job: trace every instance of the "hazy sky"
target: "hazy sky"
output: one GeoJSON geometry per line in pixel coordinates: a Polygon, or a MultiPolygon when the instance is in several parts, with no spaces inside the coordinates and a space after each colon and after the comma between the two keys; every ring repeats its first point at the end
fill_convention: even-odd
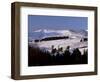
{"type": "Polygon", "coordinates": [[[86,17],[77,17],[63,16],[49,16],[35,15],[28,15],[28,28],[29,32],[31,32],[35,30],[42,29],[62,29],[63,30],[68,29],[72,29],[77,30],[78,29],[82,29],[86,30],[87,28],[88,18],[86,17]]]}

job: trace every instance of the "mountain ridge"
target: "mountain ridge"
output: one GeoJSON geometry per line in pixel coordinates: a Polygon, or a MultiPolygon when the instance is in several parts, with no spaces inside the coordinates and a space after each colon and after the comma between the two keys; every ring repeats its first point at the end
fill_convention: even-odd
{"type": "Polygon", "coordinates": [[[32,40],[39,39],[43,39],[49,37],[59,37],[68,36],[72,38],[78,38],[87,37],[87,30],[69,30],[71,29],[67,30],[57,30],[43,29],[38,29],[40,30],[36,30],[31,33],[29,33],[29,39],[34,39],[32,40]]]}

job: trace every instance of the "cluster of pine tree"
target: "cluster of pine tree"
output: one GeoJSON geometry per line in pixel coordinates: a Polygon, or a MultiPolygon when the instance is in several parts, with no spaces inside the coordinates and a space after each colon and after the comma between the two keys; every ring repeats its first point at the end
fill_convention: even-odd
{"type": "Polygon", "coordinates": [[[64,39],[68,39],[70,37],[68,36],[60,36],[62,37],[58,36],[60,37],[48,37],[40,40],[36,39],[38,40],[35,40],[35,42],[40,42],[38,41],[42,42],[40,41],[48,41],[53,40],[57,40],[61,39],[59,40],[64,39]]]}
{"type": "Polygon", "coordinates": [[[52,51],[50,52],[46,50],[47,51],[44,51],[37,47],[38,48],[29,46],[28,49],[28,66],[38,66],[53,65],[63,65],[78,64],[87,64],[88,63],[87,59],[88,60],[87,56],[88,57],[87,49],[86,51],[85,49],[83,54],[82,55],[79,49],[78,48],[74,49],[72,53],[71,53],[69,49],[70,47],[69,45],[66,49],[65,51],[64,49],[64,52],[62,47],[58,49],[58,50],[53,47],[55,46],[52,46],[52,51]]]}

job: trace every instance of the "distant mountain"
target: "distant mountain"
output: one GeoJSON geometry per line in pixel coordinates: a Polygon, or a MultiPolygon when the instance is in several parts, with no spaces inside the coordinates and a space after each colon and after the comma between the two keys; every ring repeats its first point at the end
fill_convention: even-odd
{"type": "Polygon", "coordinates": [[[33,33],[29,33],[29,35],[28,35],[30,39],[34,39],[32,40],[38,39],[42,39],[48,37],[56,36],[60,36],[61,34],[55,31],[54,31],[43,29],[35,31],[31,32],[33,33]]]}
{"type": "Polygon", "coordinates": [[[88,35],[87,31],[83,30],[56,30],[42,29],[38,29],[40,30],[33,31],[33,32],[28,34],[29,40],[34,40],[38,39],[39,40],[50,37],[60,37],[67,36],[71,38],[78,38],[87,37],[87,33],[88,35]]]}

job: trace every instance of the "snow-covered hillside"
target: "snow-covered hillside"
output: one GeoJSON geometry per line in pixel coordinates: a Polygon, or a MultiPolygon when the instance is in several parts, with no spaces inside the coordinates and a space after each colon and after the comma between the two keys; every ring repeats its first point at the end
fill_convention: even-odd
{"type": "Polygon", "coordinates": [[[77,31],[73,30],[51,30],[43,29],[41,30],[42,29],[34,31],[32,32],[34,33],[29,34],[29,40],[31,37],[31,42],[30,40],[29,45],[37,47],[40,47],[42,49],[48,49],[46,50],[51,51],[51,48],[53,44],[56,49],[59,47],[63,47],[63,50],[65,50],[67,46],[70,46],[71,50],[75,49],[73,48],[79,48],[82,53],[83,53],[84,49],[87,49],[88,42],[86,41],[80,41],[84,38],[87,38],[87,33],[88,35],[87,31],[83,30],[75,30],[77,31]],[[62,36],[69,36],[69,38],[67,39],[51,40],[49,41],[43,41],[35,42],[34,40],[38,39],[39,40],[49,37],[61,37],[62,36]]]}
{"type": "Polygon", "coordinates": [[[59,37],[64,36],[68,36],[72,38],[78,38],[76,37],[81,38],[88,36],[87,35],[87,31],[83,30],[75,30],[77,31],[73,30],[52,30],[44,29],[40,29],[35,31],[34,31],[31,33],[29,33],[29,40],[34,40],[38,39],[38,40],[49,37],[56,37],[54,36],[59,37]]]}

